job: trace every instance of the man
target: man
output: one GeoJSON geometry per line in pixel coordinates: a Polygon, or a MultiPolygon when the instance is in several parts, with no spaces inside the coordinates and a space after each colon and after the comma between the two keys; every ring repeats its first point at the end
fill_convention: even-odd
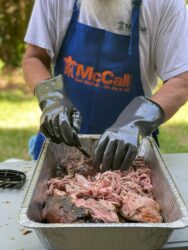
{"type": "Polygon", "coordinates": [[[188,99],[188,15],[184,0],[149,0],[82,0],[78,1],[72,0],[36,0],[25,39],[28,44],[23,61],[23,68],[26,81],[34,87],[42,112],[40,128],[43,133],[53,141],[57,143],[64,142],[69,145],[76,145],[78,141],[77,133],[102,134],[96,147],[93,161],[95,166],[102,164],[102,170],[113,169],[124,169],[134,160],[141,138],[155,131],[159,125],[173,116],[176,112],[188,99]],[[155,95],[151,94],[157,83],[157,75],[163,80],[164,85],[155,95]],[[53,64],[55,78],[49,69],[53,64]]]}

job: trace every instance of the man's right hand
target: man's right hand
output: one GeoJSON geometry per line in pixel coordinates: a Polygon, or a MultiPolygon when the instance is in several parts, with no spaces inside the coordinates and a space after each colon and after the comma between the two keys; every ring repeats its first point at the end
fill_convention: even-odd
{"type": "Polygon", "coordinates": [[[62,76],[60,75],[56,77],[39,83],[35,88],[35,95],[37,96],[42,113],[40,120],[40,128],[46,137],[50,138],[53,142],[58,143],[64,142],[68,145],[73,146],[76,144],[75,140],[75,136],[77,132],[79,132],[81,124],[81,116],[79,111],[75,108],[74,108],[72,104],[65,94],[63,90],[63,83],[62,76]]]}

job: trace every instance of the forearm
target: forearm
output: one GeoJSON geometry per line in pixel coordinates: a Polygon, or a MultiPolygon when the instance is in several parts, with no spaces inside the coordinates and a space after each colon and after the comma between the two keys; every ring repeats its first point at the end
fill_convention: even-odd
{"type": "Polygon", "coordinates": [[[50,78],[51,76],[50,70],[46,67],[40,59],[36,58],[27,58],[29,59],[25,59],[25,60],[23,63],[23,70],[24,76],[26,83],[27,83],[32,87],[30,88],[34,88],[36,84],[43,80],[50,78]]]}
{"type": "Polygon", "coordinates": [[[185,103],[188,99],[188,73],[184,73],[167,81],[164,85],[155,95],[151,97],[151,101],[152,100],[160,105],[163,109],[165,113],[166,119],[167,120],[171,118],[178,110],[181,106],[185,104],[185,103]]]}
{"type": "Polygon", "coordinates": [[[23,60],[23,72],[26,83],[33,89],[38,82],[51,78],[50,65],[50,59],[45,49],[43,49],[33,45],[28,45],[28,46],[24,55],[23,60]]]}

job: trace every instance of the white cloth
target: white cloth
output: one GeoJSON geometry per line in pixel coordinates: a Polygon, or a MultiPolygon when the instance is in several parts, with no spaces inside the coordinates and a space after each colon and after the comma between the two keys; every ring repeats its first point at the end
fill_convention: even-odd
{"type": "MultiPolygon", "coordinates": [[[[146,96],[150,96],[157,82],[157,76],[165,81],[181,73],[188,71],[188,12],[184,0],[142,0],[140,20],[140,42],[139,46],[140,54],[141,78],[146,96]]],[[[56,59],[71,18],[73,7],[75,0],[35,0],[35,3],[25,38],[25,42],[47,49],[53,63],[55,64],[56,59]]],[[[88,0],[87,4],[82,5],[79,18],[79,22],[98,28],[119,34],[130,34],[131,6],[131,0],[118,0],[110,1],[100,0],[88,0]],[[101,2],[102,7],[98,8],[94,1],[98,1],[98,6],[101,2]]]]}

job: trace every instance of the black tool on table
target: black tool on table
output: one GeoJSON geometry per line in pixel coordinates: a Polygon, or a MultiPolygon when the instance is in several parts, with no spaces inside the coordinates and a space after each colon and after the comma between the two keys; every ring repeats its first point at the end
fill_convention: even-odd
{"type": "Polygon", "coordinates": [[[26,180],[26,174],[20,171],[7,169],[0,169],[0,188],[11,188],[20,189],[24,184],[26,180]]]}

